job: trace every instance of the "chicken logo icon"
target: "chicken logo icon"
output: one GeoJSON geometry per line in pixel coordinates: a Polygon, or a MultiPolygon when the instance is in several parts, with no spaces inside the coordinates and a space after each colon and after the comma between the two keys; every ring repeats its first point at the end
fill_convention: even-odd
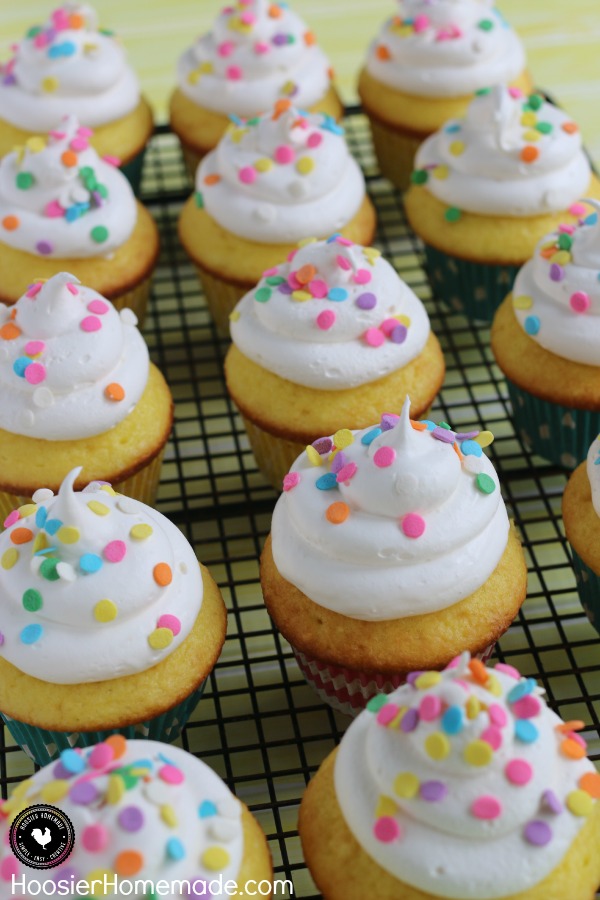
{"type": "Polygon", "coordinates": [[[23,809],[15,818],[11,826],[9,835],[11,848],[15,856],[28,867],[36,869],[48,869],[61,865],[71,853],[74,845],[75,837],[73,826],[68,816],[57,807],[42,804],[38,804],[23,809]]]}

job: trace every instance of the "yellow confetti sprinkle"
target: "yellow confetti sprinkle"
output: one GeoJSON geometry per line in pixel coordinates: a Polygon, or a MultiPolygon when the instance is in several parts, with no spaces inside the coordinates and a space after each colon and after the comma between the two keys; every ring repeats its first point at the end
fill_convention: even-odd
{"type": "Polygon", "coordinates": [[[481,431],[473,440],[482,447],[486,447],[492,444],[494,439],[493,434],[489,431],[481,431]]]}
{"type": "Polygon", "coordinates": [[[108,896],[108,891],[112,892],[111,883],[115,877],[115,873],[108,869],[97,868],[88,873],[83,880],[87,882],[91,894],[95,897],[103,897],[108,896]],[[107,890],[103,887],[106,883],[107,890]]]}
{"type": "Polygon", "coordinates": [[[411,318],[408,316],[403,314],[399,314],[394,317],[399,322],[404,325],[408,328],[411,324],[411,318]]]}
{"type": "Polygon", "coordinates": [[[59,85],[59,81],[56,77],[48,76],[43,79],[41,85],[43,91],[50,93],[54,92],[58,89],[59,85]]]}
{"type": "Polygon", "coordinates": [[[520,121],[521,125],[527,127],[531,127],[537,125],[537,115],[532,111],[527,111],[522,114],[520,121]]]}
{"type": "Polygon", "coordinates": [[[434,168],[432,172],[432,176],[440,180],[444,180],[448,178],[449,174],[448,166],[444,165],[439,165],[434,168]]]}
{"type": "Polygon", "coordinates": [[[34,136],[27,139],[26,144],[27,148],[33,153],[38,153],[42,151],[46,148],[47,144],[46,139],[40,136],[34,136]]]}
{"type": "Polygon", "coordinates": [[[173,632],[167,628],[157,628],[148,636],[148,642],[151,647],[156,650],[166,649],[173,641],[173,632]]]}
{"type": "Polygon", "coordinates": [[[109,507],[102,503],[98,501],[93,500],[88,502],[87,506],[93,513],[99,516],[106,516],[110,512],[109,507]]]}
{"type": "Polygon", "coordinates": [[[440,761],[444,759],[449,755],[451,748],[450,742],[447,736],[441,732],[434,732],[427,737],[425,741],[425,749],[428,755],[434,760],[440,761]]]}
{"type": "Polygon", "coordinates": [[[21,518],[25,518],[30,515],[36,512],[37,508],[37,504],[32,503],[30,504],[26,504],[20,507],[19,511],[21,518]]]}
{"type": "Polygon", "coordinates": [[[207,61],[202,63],[199,67],[199,72],[202,74],[212,74],[214,70],[214,65],[210,62],[207,61]]]}
{"type": "Polygon", "coordinates": [[[56,533],[56,537],[64,544],[73,544],[79,541],[80,537],[80,533],[78,529],[73,526],[61,526],[56,533]]]}
{"type": "Polygon", "coordinates": [[[160,807],[160,814],[161,818],[165,824],[172,828],[176,828],[178,824],[178,820],[175,811],[172,806],[165,804],[160,807]]]}
{"type": "Polygon", "coordinates": [[[33,780],[30,778],[22,782],[17,785],[12,792],[11,799],[15,798],[20,799],[26,794],[29,789],[29,787],[33,785],[33,780]]]}
{"type": "Polygon", "coordinates": [[[208,848],[202,855],[202,863],[205,868],[211,871],[220,871],[226,868],[229,862],[230,857],[228,852],[224,848],[216,846],[208,848]]]}
{"type": "Polygon", "coordinates": [[[5,551],[2,556],[0,562],[1,567],[6,570],[10,570],[17,562],[19,558],[19,552],[16,548],[12,547],[5,551]]]}
{"type": "Polygon", "coordinates": [[[382,817],[394,817],[398,811],[398,805],[390,798],[384,795],[380,795],[375,814],[377,818],[382,817]]]}
{"type": "Polygon", "coordinates": [[[400,708],[392,720],[388,723],[387,728],[395,729],[399,728],[400,724],[404,715],[407,711],[408,707],[405,706],[400,708]]]}
{"type": "Polygon", "coordinates": [[[354,437],[352,433],[349,429],[339,429],[333,436],[333,441],[334,445],[338,450],[342,450],[348,447],[354,443],[354,437]]]}
{"type": "Polygon", "coordinates": [[[594,808],[594,800],[586,791],[580,790],[574,790],[567,795],[566,804],[569,810],[575,815],[581,817],[586,817],[590,815],[594,808]]]}
{"type": "Polygon", "coordinates": [[[303,175],[307,175],[311,173],[315,167],[315,161],[310,157],[300,157],[296,163],[296,170],[299,174],[303,175]]]}
{"type": "Polygon", "coordinates": [[[398,775],[394,781],[394,792],[400,797],[406,799],[413,799],[417,794],[420,787],[420,782],[418,777],[412,773],[408,772],[405,772],[398,775]]]}
{"type": "Polygon", "coordinates": [[[193,85],[197,84],[201,77],[201,72],[197,69],[196,69],[189,72],[187,76],[187,80],[189,84],[193,85]]]}
{"type": "Polygon", "coordinates": [[[254,163],[254,167],[258,172],[263,173],[270,171],[274,168],[274,164],[272,160],[268,158],[264,157],[259,159],[254,163]]]}
{"type": "Polygon", "coordinates": [[[45,532],[39,532],[34,539],[32,550],[34,554],[35,553],[48,547],[49,543],[45,532]]]}
{"type": "Polygon", "coordinates": [[[492,673],[490,673],[487,684],[486,683],[486,688],[493,696],[497,697],[501,697],[503,693],[501,685],[496,676],[492,673]]]}
{"type": "Polygon", "coordinates": [[[465,149],[465,144],[461,141],[452,141],[449,146],[449,152],[455,156],[459,156],[463,154],[465,149]]]}
{"type": "Polygon", "coordinates": [[[520,310],[526,310],[531,308],[533,304],[533,298],[527,295],[521,295],[513,297],[513,308],[520,310]]]}
{"type": "Polygon", "coordinates": [[[109,804],[114,805],[118,804],[125,793],[125,785],[123,779],[118,775],[111,775],[109,778],[107,793],[107,800],[109,804]]]}
{"type": "Polygon", "coordinates": [[[304,247],[317,242],[317,238],[313,237],[309,237],[299,241],[297,245],[300,249],[304,247]]]}
{"type": "Polygon", "coordinates": [[[53,803],[61,800],[68,792],[71,784],[66,780],[59,779],[49,782],[42,787],[41,792],[41,798],[48,803],[53,803]]]}
{"type": "Polygon", "coordinates": [[[103,599],[96,603],[94,607],[94,617],[98,622],[105,623],[109,622],[115,619],[118,612],[116,604],[112,601],[108,599],[103,599]]]}
{"type": "Polygon", "coordinates": [[[235,144],[239,144],[243,138],[248,132],[248,128],[238,128],[234,127],[230,133],[230,137],[231,141],[235,144]]]}
{"type": "Polygon", "coordinates": [[[151,526],[147,524],[144,523],[133,526],[130,530],[130,537],[134,540],[140,541],[145,540],[153,534],[153,530],[151,526]]]}
{"type": "Polygon", "coordinates": [[[102,485],[101,490],[102,490],[112,496],[117,496],[117,492],[109,485],[102,485]]]}
{"type": "Polygon", "coordinates": [[[241,315],[239,311],[235,310],[230,313],[229,318],[230,322],[235,322],[239,321],[241,315]]]}
{"type": "Polygon", "coordinates": [[[465,761],[469,764],[476,767],[482,767],[490,764],[493,758],[493,751],[491,746],[483,740],[474,740],[465,747],[464,755],[465,761]]]}
{"type": "Polygon", "coordinates": [[[298,302],[305,302],[312,299],[312,295],[310,292],[301,290],[295,290],[291,295],[294,300],[298,302]]]}
{"type": "Polygon", "coordinates": [[[415,687],[420,690],[425,690],[440,683],[441,679],[441,674],[436,671],[428,671],[418,676],[414,682],[415,687]]]}
{"type": "Polygon", "coordinates": [[[559,250],[549,258],[551,263],[555,263],[561,265],[565,265],[571,262],[571,255],[568,251],[564,250],[559,250]]]}
{"type": "Polygon", "coordinates": [[[318,466],[322,465],[323,460],[321,456],[318,452],[311,444],[306,447],[306,451],[309,462],[314,466],[318,466]]]}
{"type": "Polygon", "coordinates": [[[471,720],[475,719],[481,711],[482,705],[478,698],[472,695],[467,699],[466,707],[467,717],[471,720]]]}

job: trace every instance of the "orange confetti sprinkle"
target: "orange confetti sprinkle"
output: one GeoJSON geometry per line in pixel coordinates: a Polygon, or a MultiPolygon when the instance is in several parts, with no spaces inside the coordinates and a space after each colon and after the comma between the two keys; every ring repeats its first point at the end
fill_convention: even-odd
{"type": "Polygon", "coordinates": [[[336,525],[341,524],[347,519],[350,513],[350,508],[346,503],[339,501],[331,504],[326,511],[326,517],[329,522],[336,525]]]}
{"type": "Polygon", "coordinates": [[[125,736],[118,734],[111,735],[105,739],[105,743],[109,745],[113,750],[115,759],[119,759],[125,754],[127,747],[127,742],[125,736]]]}
{"type": "Polygon", "coordinates": [[[153,576],[156,583],[160,586],[166,586],[170,584],[172,580],[172,571],[170,567],[167,563],[158,563],[153,570],[153,576]]]}
{"type": "Polygon", "coordinates": [[[17,310],[16,307],[13,307],[10,312],[10,314],[9,316],[10,320],[14,320],[15,319],[17,314],[17,310]]]}
{"type": "Polygon", "coordinates": [[[475,681],[481,685],[485,685],[489,679],[489,674],[485,666],[481,660],[477,659],[471,659],[469,666],[470,671],[475,681]]]}
{"type": "Polygon", "coordinates": [[[105,389],[104,393],[107,398],[108,399],[116,402],[121,401],[125,398],[125,393],[124,389],[120,384],[115,382],[116,383],[110,383],[105,389]]]}
{"type": "Polygon", "coordinates": [[[571,738],[566,738],[561,744],[561,750],[565,756],[571,759],[576,760],[584,758],[586,755],[586,750],[581,745],[571,738]]]}
{"type": "Polygon", "coordinates": [[[328,76],[330,80],[334,80],[335,76],[335,70],[332,68],[334,67],[329,67],[328,70],[328,76]]]}
{"type": "Polygon", "coordinates": [[[20,222],[17,216],[13,215],[7,215],[2,220],[2,225],[6,231],[12,231],[16,230],[19,226],[20,222]]]}
{"type": "Polygon", "coordinates": [[[67,167],[71,168],[78,165],[78,157],[76,153],[71,150],[67,150],[62,153],[61,158],[62,163],[67,167]]]}
{"type": "Polygon", "coordinates": [[[7,322],[0,329],[0,337],[5,340],[11,340],[15,339],[21,335],[21,330],[18,326],[11,322],[7,322]]]}
{"type": "Polygon", "coordinates": [[[135,875],[140,871],[143,865],[143,857],[141,853],[133,850],[127,850],[118,854],[115,861],[115,870],[117,874],[123,877],[135,875]]]}
{"type": "Polygon", "coordinates": [[[379,45],[376,49],[376,54],[377,58],[383,61],[387,61],[391,59],[391,55],[389,49],[384,45],[379,45]]]}
{"type": "Polygon", "coordinates": [[[569,134],[573,134],[577,133],[579,129],[577,124],[574,122],[567,122],[562,125],[562,130],[569,134]]]}
{"type": "Polygon", "coordinates": [[[578,786],[589,794],[593,799],[600,799],[600,773],[592,772],[588,772],[583,775],[578,782],[578,786]]]}
{"type": "Polygon", "coordinates": [[[276,120],[292,106],[291,100],[287,99],[280,99],[276,101],[272,118],[272,120],[276,120]]]}
{"type": "Polygon", "coordinates": [[[307,263],[297,270],[296,275],[297,281],[304,285],[307,284],[314,278],[316,274],[316,270],[314,266],[307,263]]]}
{"type": "Polygon", "coordinates": [[[552,256],[557,252],[556,247],[550,247],[540,251],[540,254],[543,258],[548,259],[552,256]]]}
{"type": "Polygon", "coordinates": [[[276,19],[282,17],[282,9],[275,4],[271,4],[269,8],[269,16],[276,19]]]}
{"type": "Polygon", "coordinates": [[[69,16],[69,24],[70,28],[75,29],[80,29],[84,27],[85,23],[84,17],[79,14],[74,13],[69,16]]]}
{"type": "Polygon", "coordinates": [[[28,528],[22,527],[14,529],[10,536],[11,541],[15,544],[19,545],[24,544],[32,540],[33,536],[32,531],[28,528]]]}
{"type": "Polygon", "coordinates": [[[454,443],[452,446],[459,459],[461,460],[465,457],[464,456],[457,443],[454,443]]]}
{"type": "Polygon", "coordinates": [[[561,723],[556,726],[556,730],[560,733],[567,734],[571,732],[575,732],[583,730],[585,727],[585,723],[581,720],[572,720],[561,723]]]}
{"type": "Polygon", "coordinates": [[[316,35],[311,31],[307,31],[304,35],[304,40],[306,45],[309,46],[316,44],[316,35]]]}
{"type": "Polygon", "coordinates": [[[531,145],[527,145],[521,150],[520,157],[523,162],[529,163],[533,163],[539,156],[539,151],[537,147],[531,145]]]}
{"type": "Polygon", "coordinates": [[[221,180],[221,176],[216,173],[208,175],[204,178],[204,183],[208,186],[216,184],[221,180]]]}
{"type": "Polygon", "coordinates": [[[418,421],[414,420],[410,420],[412,428],[415,430],[419,431],[423,431],[427,430],[427,426],[425,423],[418,421]]]}

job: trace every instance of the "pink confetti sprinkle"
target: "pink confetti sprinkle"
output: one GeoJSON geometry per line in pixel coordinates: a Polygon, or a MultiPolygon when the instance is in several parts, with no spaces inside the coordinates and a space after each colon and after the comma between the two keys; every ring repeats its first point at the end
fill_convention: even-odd
{"type": "Polygon", "coordinates": [[[587,742],[578,733],[574,732],[569,732],[568,737],[580,745],[583,749],[587,749],[587,742]]]}
{"type": "Polygon", "coordinates": [[[295,158],[295,151],[290,145],[280,145],[275,149],[274,158],[277,163],[282,164],[289,164],[293,162],[295,158]]]}
{"type": "Polygon", "coordinates": [[[78,136],[72,139],[69,144],[70,149],[76,152],[82,152],[88,149],[89,143],[87,139],[78,136]]]}
{"type": "Polygon", "coordinates": [[[415,16],[413,23],[414,32],[419,33],[425,30],[429,27],[430,23],[428,16],[422,14],[415,16]]]}
{"type": "Polygon", "coordinates": [[[378,328],[369,328],[364,334],[364,338],[366,342],[369,346],[375,347],[380,347],[385,341],[385,336],[383,332],[378,328]]]}
{"type": "Polygon", "coordinates": [[[82,843],[86,850],[94,853],[101,852],[108,844],[110,837],[108,830],[101,824],[87,826],[84,830],[82,836],[82,843]]]}
{"type": "Polygon", "coordinates": [[[45,216],[52,218],[59,218],[63,216],[65,211],[64,209],[57,200],[52,200],[45,205],[44,212],[45,216]]]}
{"type": "Polygon", "coordinates": [[[495,726],[500,728],[506,726],[508,719],[507,714],[504,708],[498,704],[490,704],[488,711],[490,722],[495,726]]]}
{"type": "Polygon", "coordinates": [[[238,66],[229,66],[226,71],[226,77],[230,80],[241,80],[243,76],[241,68],[238,66]]]}
{"type": "Polygon", "coordinates": [[[350,262],[342,255],[338,255],[336,258],[336,261],[339,268],[346,271],[350,270],[352,267],[350,262]]]}
{"type": "Polygon", "coordinates": [[[248,11],[241,14],[240,17],[241,22],[246,25],[253,25],[256,21],[256,17],[252,12],[248,11]]]}
{"type": "Polygon", "coordinates": [[[261,42],[256,42],[254,46],[254,50],[257,55],[263,55],[269,52],[270,48],[268,44],[264,42],[260,41],[261,42]]]}
{"type": "Polygon", "coordinates": [[[294,290],[303,290],[304,286],[298,280],[295,272],[291,272],[288,277],[288,283],[290,287],[294,290]]]}
{"type": "Polygon", "coordinates": [[[383,321],[379,327],[386,337],[389,337],[394,329],[398,326],[399,322],[396,318],[388,318],[383,321]]]}
{"type": "Polygon", "coordinates": [[[331,328],[334,324],[336,319],[336,313],[332,310],[323,310],[317,317],[317,326],[322,330],[327,330],[331,328]]]}
{"type": "Polygon", "coordinates": [[[368,270],[364,269],[359,269],[354,276],[354,282],[361,285],[368,284],[372,279],[372,275],[368,270]]]}
{"type": "Polygon", "coordinates": [[[399,711],[400,707],[393,703],[386,703],[379,711],[377,715],[377,723],[385,727],[386,726],[391,723],[399,711]]]}
{"type": "Polygon", "coordinates": [[[558,231],[562,233],[573,234],[575,231],[576,226],[572,224],[560,224],[558,227],[558,231]]]}
{"type": "Polygon", "coordinates": [[[307,146],[312,149],[316,148],[320,146],[323,140],[323,136],[318,132],[314,132],[310,134],[307,140],[307,146]]]}
{"type": "Polygon", "coordinates": [[[16,523],[20,518],[20,512],[16,509],[11,511],[4,521],[4,527],[7,528],[16,523]]]}
{"type": "Polygon", "coordinates": [[[400,826],[393,817],[380,817],[376,822],[374,826],[374,835],[377,840],[383,843],[390,843],[402,837],[400,826]]]}
{"type": "Polygon", "coordinates": [[[85,138],[89,138],[93,135],[93,131],[91,128],[84,126],[80,126],[77,130],[77,135],[85,138]]]}
{"type": "Polygon", "coordinates": [[[320,279],[316,279],[308,283],[309,290],[313,297],[321,299],[327,296],[329,289],[327,283],[320,279]]]}
{"type": "Polygon", "coordinates": [[[340,235],[336,236],[336,241],[339,245],[349,247],[353,246],[353,242],[350,240],[340,235]]]}
{"type": "Polygon", "coordinates": [[[16,877],[19,871],[19,861],[13,856],[7,856],[0,864],[0,877],[5,881],[10,882],[13,876],[16,877]]]}
{"type": "Polygon", "coordinates": [[[108,164],[118,168],[121,164],[121,159],[114,155],[110,155],[106,154],[101,158],[108,164]]]}
{"type": "Polygon", "coordinates": [[[176,636],[181,632],[181,622],[179,618],[171,614],[165,614],[160,616],[157,622],[157,628],[167,628],[176,636]]]}
{"type": "Polygon", "coordinates": [[[351,480],[356,474],[358,470],[358,466],[353,462],[348,462],[343,466],[339,469],[336,475],[336,479],[338,483],[345,483],[351,480]]]}
{"type": "Polygon", "coordinates": [[[87,306],[88,311],[95,314],[102,315],[106,314],[109,310],[108,304],[104,300],[98,299],[93,299],[87,306]]]}
{"type": "Polygon", "coordinates": [[[481,740],[489,744],[493,750],[498,750],[502,745],[503,741],[503,737],[500,729],[492,725],[484,730],[481,735],[481,740]]]}
{"type": "Polygon", "coordinates": [[[420,718],[424,721],[433,721],[441,714],[442,708],[442,703],[440,698],[435,695],[427,695],[422,700],[419,706],[419,710],[420,718]]]}
{"type": "Polygon", "coordinates": [[[46,367],[40,363],[34,362],[26,367],[24,373],[25,380],[30,384],[35,385],[42,383],[46,378],[46,367]]]}
{"type": "Polygon", "coordinates": [[[533,695],[527,695],[513,704],[513,712],[516,717],[522,719],[528,719],[538,716],[542,708],[540,699],[533,695]]]}
{"type": "Polygon", "coordinates": [[[517,786],[524,786],[530,781],[533,776],[533,770],[529,762],[523,759],[513,759],[505,766],[505,774],[508,781],[517,786]]]}
{"type": "Polygon", "coordinates": [[[42,282],[36,282],[30,286],[26,293],[27,297],[32,299],[38,294],[42,287],[42,282]]]}
{"type": "Polygon", "coordinates": [[[66,288],[72,295],[76,296],[79,292],[76,286],[72,283],[66,283],[66,288]]]}
{"type": "Polygon", "coordinates": [[[228,57],[234,52],[235,48],[235,44],[230,41],[225,41],[218,46],[218,54],[222,57],[228,57]]]}
{"type": "Polygon", "coordinates": [[[103,550],[103,556],[108,562],[115,563],[122,561],[126,554],[126,544],[120,540],[115,540],[108,543],[103,550]]]}
{"type": "Polygon", "coordinates": [[[184,780],[184,774],[180,769],[172,765],[164,765],[158,772],[159,777],[168,784],[175,785],[181,784],[184,780]]]}
{"type": "Polygon", "coordinates": [[[33,357],[38,355],[43,352],[46,344],[42,341],[29,341],[25,346],[24,350],[26,355],[33,357]]]}
{"type": "Polygon", "coordinates": [[[284,476],[283,483],[283,489],[285,492],[289,491],[298,485],[300,481],[300,474],[297,472],[289,472],[284,476]]]}
{"type": "Polygon", "coordinates": [[[98,769],[102,769],[112,761],[114,757],[114,750],[109,744],[102,742],[95,746],[88,757],[88,764],[93,768],[98,769]]]}
{"type": "Polygon", "coordinates": [[[292,262],[298,252],[298,248],[296,248],[291,251],[290,252],[287,257],[287,261],[292,262]]]}
{"type": "Polygon", "coordinates": [[[379,468],[386,468],[392,465],[396,457],[396,452],[393,447],[385,446],[377,449],[373,457],[374,464],[379,468]]]}
{"type": "Polygon", "coordinates": [[[495,667],[498,671],[502,672],[518,681],[521,677],[519,671],[514,667],[508,664],[502,663],[497,663],[495,667]]]}
{"type": "Polygon", "coordinates": [[[425,521],[421,516],[415,513],[409,513],[401,520],[401,528],[405,536],[416,539],[424,533],[426,525],[425,521]]]}
{"type": "Polygon", "coordinates": [[[584,204],[578,202],[571,205],[568,209],[568,211],[571,215],[578,216],[584,215],[586,211],[586,208],[584,204]]]}
{"type": "Polygon", "coordinates": [[[42,48],[46,46],[49,42],[47,34],[42,32],[35,36],[34,41],[34,46],[37,48],[42,48]]]}
{"type": "Polygon", "coordinates": [[[239,179],[242,183],[247,184],[251,184],[255,182],[258,176],[258,174],[255,169],[249,166],[241,168],[238,174],[239,179]]]}
{"type": "Polygon", "coordinates": [[[83,331],[88,332],[94,332],[100,330],[102,326],[101,320],[94,316],[87,316],[81,321],[80,326],[83,331]]]}
{"type": "Polygon", "coordinates": [[[586,312],[590,306],[590,302],[589,295],[583,291],[575,291],[570,298],[570,305],[573,311],[580,314],[586,312]]]}
{"type": "Polygon", "coordinates": [[[278,267],[273,267],[263,272],[262,277],[264,278],[276,275],[278,274],[278,267]]]}
{"type": "Polygon", "coordinates": [[[498,818],[502,812],[502,804],[496,797],[489,795],[482,795],[475,800],[471,806],[471,813],[477,818],[483,820],[493,820],[498,818]]]}
{"type": "Polygon", "coordinates": [[[523,96],[523,92],[520,88],[513,86],[512,86],[508,88],[508,92],[511,97],[517,99],[517,98],[521,98],[523,96]]]}

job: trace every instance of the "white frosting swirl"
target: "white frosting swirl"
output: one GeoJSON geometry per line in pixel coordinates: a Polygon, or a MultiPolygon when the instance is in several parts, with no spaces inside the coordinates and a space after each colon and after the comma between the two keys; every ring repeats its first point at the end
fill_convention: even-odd
{"type": "Polygon", "coordinates": [[[49,131],[66,112],[76,115],[87,127],[97,127],[121,118],[134,110],[139,101],[140,93],[137,78],[126,60],[124,50],[112,32],[98,28],[96,12],[90,6],[76,3],[67,3],[54,10],[46,24],[30,28],[11,59],[3,66],[0,79],[0,108],[2,118],[20,129],[36,132],[49,131]]]}
{"type": "Polygon", "coordinates": [[[0,427],[8,432],[46,440],[76,440],[104,433],[126,418],[138,403],[146,387],[149,369],[148,349],[136,325],[136,315],[128,309],[117,312],[111,303],[67,273],[59,273],[46,282],[35,282],[13,307],[0,306],[0,427]]]}
{"type": "Polygon", "coordinates": [[[32,503],[8,515],[5,532],[0,537],[0,586],[3,602],[0,627],[3,635],[0,652],[9,663],[27,674],[47,682],[65,684],[104,681],[147,670],[175,651],[189,634],[202,605],[203,589],[200,569],[193,550],[179,529],[161,514],[142,503],[118,494],[106,485],[94,482],[81,492],[73,492],[73,484],[81,469],[75,469],[66,476],[56,497],[45,489],[35,493],[32,503]]]}
{"type": "Polygon", "coordinates": [[[588,453],[586,465],[587,469],[587,473],[591,489],[592,497],[592,503],[596,513],[600,518],[600,434],[591,445],[588,453]]]}
{"type": "MultiPolygon", "coordinates": [[[[500,560],[507,544],[509,523],[495,470],[474,439],[479,433],[458,434],[431,422],[411,424],[407,399],[400,417],[385,415],[380,427],[354,432],[343,430],[330,438],[319,439],[298,458],[284,481],[284,491],[274,510],[272,529],[273,558],[281,575],[319,605],[352,618],[375,621],[401,618],[441,610],[467,597],[487,580],[500,560]],[[331,450],[340,449],[329,466],[325,465],[331,450]],[[462,450],[460,459],[453,444],[462,450]]],[[[487,444],[493,438],[485,431],[479,441],[487,444]]]]}
{"type": "Polygon", "coordinates": [[[376,250],[355,245],[346,239],[336,236],[327,241],[306,243],[285,263],[267,272],[257,286],[240,301],[231,319],[231,337],[243,354],[264,368],[292,382],[317,389],[342,390],[373,381],[403,367],[418,355],[425,345],[430,331],[428,316],[420,300],[376,250]]]}
{"type": "MultiPolygon", "coordinates": [[[[575,225],[561,225],[557,231],[543,238],[537,246],[533,258],[522,267],[516,278],[513,293],[513,303],[517,319],[528,335],[538,344],[558,356],[583,364],[600,366],[600,228],[597,212],[575,225]]],[[[585,201],[600,211],[600,202],[593,200],[585,201]]]]}
{"type": "Polygon", "coordinates": [[[0,163],[0,241],[8,246],[36,255],[66,259],[102,256],[108,257],[128,240],[136,224],[137,206],[130,184],[116,166],[116,160],[110,163],[100,158],[89,143],[90,129],[82,128],[75,116],[68,116],[46,137],[32,137],[21,147],[7,155],[0,163]]]}
{"type": "Polygon", "coordinates": [[[591,177],[590,165],[582,149],[581,136],[576,126],[565,113],[536,95],[526,97],[516,88],[495,87],[472,100],[464,118],[450,121],[422,144],[417,152],[414,178],[426,179],[426,188],[441,202],[472,213],[521,217],[560,211],[567,208],[588,190],[591,177]]]}
{"type": "Polygon", "coordinates": [[[461,97],[493,84],[506,84],[518,77],[525,67],[525,53],[521,41],[493,6],[492,0],[401,0],[400,15],[386,22],[370,49],[366,68],[376,80],[393,88],[414,95],[428,97],[461,97]]]}
{"type": "MultiPolygon", "coordinates": [[[[50,764],[14,788],[10,799],[0,802],[0,808],[6,815],[0,825],[0,872],[14,874],[16,884],[31,884],[31,897],[40,881],[57,883],[57,895],[80,896],[76,882],[107,878],[108,886],[115,880],[124,886],[107,892],[111,897],[131,895],[126,882],[135,884],[134,897],[148,896],[142,883],[160,884],[163,898],[165,884],[187,881],[196,886],[188,896],[210,896],[215,900],[227,900],[227,890],[219,891],[218,886],[238,877],[245,852],[241,805],[218,776],[203,761],[175,746],[152,741],[112,739],[83,750],[64,750],[58,762],[50,764]],[[73,851],[61,865],[42,874],[20,863],[10,850],[8,827],[20,810],[32,805],[49,803],[68,814],[76,835],[73,851]],[[212,884],[214,891],[204,890],[203,882],[212,884]]],[[[167,893],[170,900],[184,896],[175,886],[176,894],[167,893]]]]}
{"type": "Polygon", "coordinates": [[[204,206],[212,218],[225,229],[245,239],[268,243],[295,243],[311,235],[322,237],[338,231],[348,224],[360,208],[365,195],[365,184],[360,168],[350,153],[343,136],[344,132],[331,117],[320,114],[305,114],[292,107],[266,114],[239,127],[232,126],[215,149],[202,160],[196,174],[196,188],[203,196],[204,206]]]}
{"type": "Polygon", "coordinates": [[[323,98],[328,91],[330,80],[330,63],[304,22],[286,4],[262,0],[246,0],[225,7],[215,21],[211,32],[200,37],[181,57],[178,64],[178,82],[180,88],[195,104],[222,114],[250,117],[270,110],[279,98],[288,97],[300,108],[311,107],[323,98]]]}
{"type": "Polygon", "coordinates": [[[514,668],[500,664],[494,670],[478,667],[470,671],[467,653],[443,672],[415,673],[407,683],[386,697],[378,697],[350,726],[340,745],[334,771],[335,790],[346,823],[369,857],[399,880],[429,894],[460,900],[501,898],[527,891],[540,882],[561,862],[594,807],[592,784],[598,777],[592,762],[585,758],[585,741],[562,725],[561,719],[546,706],[534,679],[522,679],[514,668]]]}

